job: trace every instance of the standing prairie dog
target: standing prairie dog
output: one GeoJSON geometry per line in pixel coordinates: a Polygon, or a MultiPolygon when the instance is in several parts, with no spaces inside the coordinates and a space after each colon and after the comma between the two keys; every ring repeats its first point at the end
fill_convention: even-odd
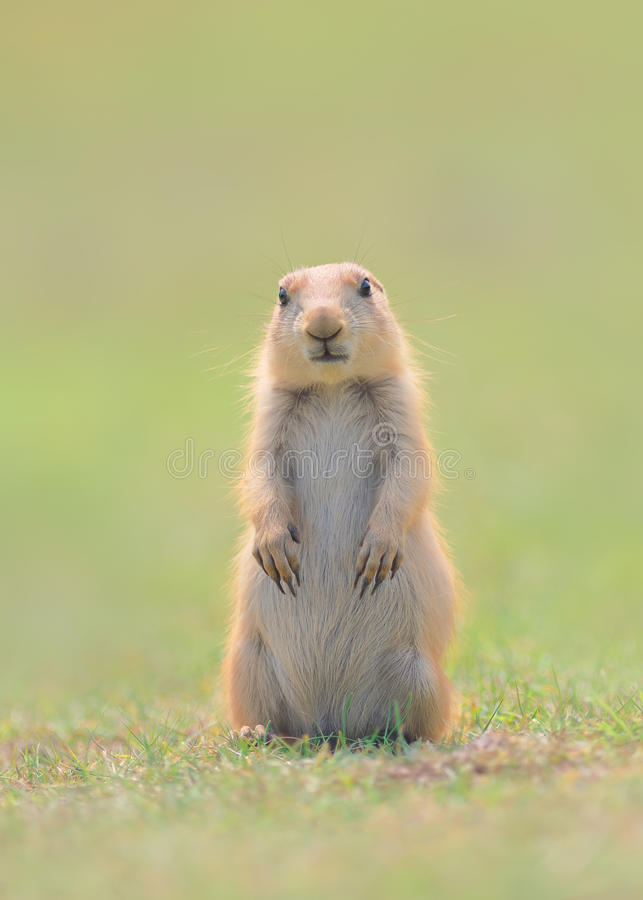
{"type": "Polygon", "coordinates": [[[440,665],[453,628],[454,592],[452,571],[430,510],[430,448],[421,423],[421,401],[404,336],[392,313],[384,289],[372,274],[353,262],[298,269],[283,278],[255,374],[254,413],[242,490],[242,509],[250,527],[238,558],[235,589],[236,603],[224,666],[224,677],[233,727],[263,723],[280,736],[345,734],[349,740],[392,731],[400,725],[406,739],[439,739],[449,722],[451,687],[440,665]]]}

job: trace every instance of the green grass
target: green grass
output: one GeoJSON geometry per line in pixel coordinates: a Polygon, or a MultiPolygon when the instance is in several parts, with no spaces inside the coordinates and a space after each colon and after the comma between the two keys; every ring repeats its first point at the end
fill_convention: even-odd
{"type": "Polygon", "coordinates": [[[333,754],[327,745],[260,743],[231,736],[204,711],[142,710],[134,721],[125,710],[104,713],[100,720],[67,722],[63,732],[28,733],[23,727],[11,738],[6,724],[1,746],[3,762],[2,878],[14,895],[112,896],[125,889],[129,896],[153,892],[162,897],[216,891],[228,896],[300,894],[321,897],[337,890],[361,896],[382,896],[396,889],[420,897],[435,889],[456,897],[541,896],[636,896],[640,888],[641,694],[583,697],[557,680],[516,685],[493,704],[469,702],[458,731],[442,745],[341,745],[333,754]],[[26,861],[35,854],[40,862],[37,870],[26,861]]]}
{"type": "Polygon", "coordinates": [[[90,896],[357,897],[638,898],[641,894],[641,696],[643,445],[641,406],[643,132],[639,119],[641,4],[484,4],[325,4],[323,11],[294,4],[131,3],[126,11],[68,0],[53,5],[18,4],[3,12],[0,250],[2,275],[0,501],[0,896],[15,898],[90,896]],[[459,451],[459,478],[445,483],[439,509],[467,590],[448,670],[462,700],[461,719],[441,746],[287,747],[230,740],[217,681],[229,607],[229,563],[240,529],[231,488],[215,461],[242,445],[246,363],[273,305],[277,278],[290,266],[351,258],[356,250],[383,282],[431,377],[430,434],[437,450],[459,451]],[[206,477],[170,478],[165,460],[188,440],[217,456],[206,477]]]}

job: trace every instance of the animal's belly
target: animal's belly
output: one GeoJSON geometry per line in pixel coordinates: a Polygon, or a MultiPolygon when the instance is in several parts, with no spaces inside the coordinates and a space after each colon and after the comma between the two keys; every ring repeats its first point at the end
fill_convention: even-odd
{"type": "Polygon", "coordinates": [[[324,714],[328,704],[340,703],[374,677],[383,645],[395,640],[399,631],[400,593],[404,579],[383,583],[374,596],[370,592],[362,598],[354,586],[357,556],[377,495],[377,484],[371,477],[350,477],[344,472],[333,478],[301,478],[295,482],[295,494],[300,511],[300,584],[295,597],[281,595],[267,578],[264,583],[264,639],[275,660],[282,688],[292,706],[311,716],[324,714]]]}

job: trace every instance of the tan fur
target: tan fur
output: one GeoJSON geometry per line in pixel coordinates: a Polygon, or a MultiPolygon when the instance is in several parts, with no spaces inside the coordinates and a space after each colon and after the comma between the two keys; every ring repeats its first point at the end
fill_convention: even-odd
{"type": "Polygon", "coordinates": [[[370,273],[352,262],[297,270],[281,280],[290,301],[275,308],[255,375],[254,414],[241,505],[249,526],[237,563],[234,616],[223,670],[233,726],[268,724],[275,733],[286,736],[344,731],[350,739],[392,728],[400,715],[407,738],[440,739],[450,718],[451,686],[440,666],[453,629],[454,589],[450,563],[429,509],[431,474],[427,468],[431,450],[421,424],[421,400],[406,344],[381,285],[370,273]],[[376,463],[368,474],[334,455],[357,447],[376,463]],[[311,358],[325,349],[346,358],[324,362],[311,358]],[[360,296],[359,287],[364,278],[371,280],[372,296],[360,296]],[[394,466],[395,460],[424,459],[426,464],[394,466]]]}

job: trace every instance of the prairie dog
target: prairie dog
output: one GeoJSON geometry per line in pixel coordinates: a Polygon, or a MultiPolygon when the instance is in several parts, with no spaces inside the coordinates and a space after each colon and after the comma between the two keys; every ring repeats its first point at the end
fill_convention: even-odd
{"type": "Polygon", "coordinates": [[[237,560],[234,613],[224,665],[224,679],[233,727],[262,723],[281,736],[344,734],[352,740],[401,728],[406,738],[439,740],[449,722],[451,687],[440,665],[453,629],[454,583],[450,562],[430,510],[430,447],[421,423],[421,400],[404,336],[394,317],[382,284],[362,266],[348,262],[297,269],[279,282],[278,298],[255,372],[253,420],[240,499],[249,527],[237,560]]]}

